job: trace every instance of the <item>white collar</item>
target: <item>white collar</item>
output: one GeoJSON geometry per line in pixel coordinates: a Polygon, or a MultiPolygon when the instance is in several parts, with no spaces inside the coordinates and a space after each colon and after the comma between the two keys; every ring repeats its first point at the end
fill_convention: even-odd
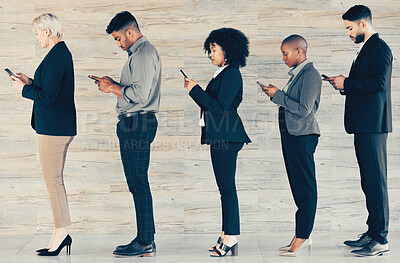
{"type": "Polygon", "coordinates": [[[226,66],[221,67],[220,66],[214,74],[214,80],[225,68],[229,65],[224,65],[226,66]]]}

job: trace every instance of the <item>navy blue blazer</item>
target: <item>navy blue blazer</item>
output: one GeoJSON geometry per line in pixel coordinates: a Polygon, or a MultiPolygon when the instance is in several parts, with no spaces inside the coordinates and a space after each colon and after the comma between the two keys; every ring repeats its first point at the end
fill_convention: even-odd
{"type": "Polygon", "coordinates": [[[228,66],[214,79],[209,82],[205,91],[198,85],[193,87],[189,94],[197,104],[201,107],[201,111],[204,115],[205,126],[202,127],[201,140],[201,144],[215,144],[229,142],[250,143],[251,141],[246,133],[240,117],[237,112],[237,109],[242,101],[243,89],[243,83],[241,74],[238,68],[228,66]]]}
{"type": "Polygon", "coordinates": [[[369,38],[361,50],[350,70],[349,77],[344,80],[344,89],[340,94],[346,95],[345,110],[345,128],[348,134],[359,133],[369,133],[392,132],[392,126],[391,91],[391,81],[393,56],[389,47],[376,33],[369,38]]]}
{"type": "Polygon", "coordinates": [[[76,116],[76,112],[74,100],[74,73],[72,56],[65,43],[61,41],[54,46],[48,53],[36,70],[33,81],[31,85],[25,85],[22,91],[22,96],[34,101],[32,114],[31,125],[37,134],[60,136],[75,136],[77,133],[76,116]]]}

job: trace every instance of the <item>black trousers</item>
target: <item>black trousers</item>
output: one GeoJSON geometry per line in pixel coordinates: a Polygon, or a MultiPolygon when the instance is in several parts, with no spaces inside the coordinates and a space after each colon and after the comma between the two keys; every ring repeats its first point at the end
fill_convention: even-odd
{"type": "Polygon", "coordinates": [[[120,152],[125,175],[129,189],[133,197],[136,212],[137,232],[137,241],[145,243],[149,243],[154,240],[155,227],[154,222],[152,197],[148,180],[148,170],[150,159],[150,146],[155,137],[158,123],[155,114],[150,113],[130,117],[121,119],[117,125],[117,135],[119,139],[120,147],[120,152]]]}
{"type": "Polygon", "coordinates": [[[361,186],[366,198],[366,206],[369,214],[367,221],[368,228],[367,235],[382,244],[387,243],[387,238],[389,222],[389,204],[387,186],[387,133],[363,133],[354,135],[354,142],[356,155],[360,170],[361,180],[361,186]]]}
{"type": "Polygon", "coordinates": [[[221,143],[219,144],[211,144],[210,147],[211,158],[214,172],[221,198],[222,214],[222,230],[227,235],[239,235],[240,231],[239,208],[235,182],[236,165],[238,153],[242,148],[244,143],[221,143]]]}
{"type": "Polygon", "coordinates": [[[281,138],[282,148],[286,169],[291,190],[297,209],[295,216],[296,223],[295,228],[296,237],[299,238],[308,239],[312,231],[315,218],[317,203],[317,188],[315,172],[314,154],[318,141],[318,135],[314,135],[294,136],[285,131],[281,131],[281,138]]]}

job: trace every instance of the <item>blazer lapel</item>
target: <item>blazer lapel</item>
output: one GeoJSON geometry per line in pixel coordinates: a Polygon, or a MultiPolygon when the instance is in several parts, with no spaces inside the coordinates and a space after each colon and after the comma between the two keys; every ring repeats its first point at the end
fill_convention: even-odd
{"type": "MultiPolygon", "coordinates": [[[[213,84],[217,79],[221,78],[225,71],[229,66],[228,66],[222,70],[217,76],[216,78],[212,78],[208,84],[205,90],[206,92],[211,88],[213,84]]],[[[200,112],[200,117],[202,116],[203,110],[202,108],[200,112]]]]}
{"type": "Polygon", "coordinates": [[[350,70],[349,75],[351,75],[353,71],[356,67],[357,62],[359,62],[361,57],[365,56],[370,48],[373,42],[375,42],[375,39],[379,38],[379,34],[377,33],[376,33],[370,37],[364,45],[360,51],[356,59],[352,64],[350,70]]]}
{"type": "Polygon", "coordinates": [[[211,79],[211,80],[207,86],[206,91],[209,90],[209,89],[215,81],[222,77],[226,70],[229,66],[228,66],[222,70],[215,78],[211,79]]]}
{"type": "Polygon", "coordinates": [[[295,85],[297,81],[303,73],[305,69],[307,69],[313,66],[313,64],[311,61],[307,63],[296,76],[292,81],[289,86],[287,90],[287,93],[288,95],[291,90],[295,85]]]}

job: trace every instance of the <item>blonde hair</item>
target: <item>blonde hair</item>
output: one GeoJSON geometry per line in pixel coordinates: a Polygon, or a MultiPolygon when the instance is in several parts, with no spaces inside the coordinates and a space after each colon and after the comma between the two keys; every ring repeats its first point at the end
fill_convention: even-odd
{"type": "Polygon", "coordinates": [[[48,27],[51,33],[50,38],[57,38],[61,39],[63,36],[63,27],[60,20],[53,14],[49,13],[45,13],[33,19],[32,24],[32,30],[36,32],[37,29],[44,30],[48,27]]]}

